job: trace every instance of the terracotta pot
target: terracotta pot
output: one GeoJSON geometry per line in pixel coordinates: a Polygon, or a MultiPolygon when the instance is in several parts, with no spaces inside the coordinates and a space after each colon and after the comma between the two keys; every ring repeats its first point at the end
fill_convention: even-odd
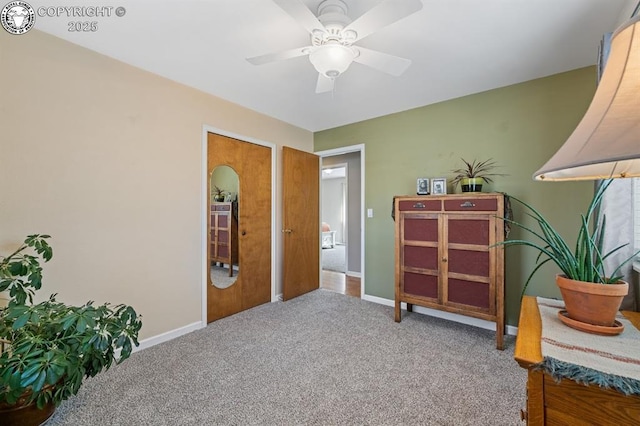
{"type": "Polygon", "coordinates": [[[569,279],[565,275],[558,274],[556,277],[556,282],[561,291],[567,313],[570,318],[578,321],[590,324],[610,327],[614,325],[615,318],[617,314],[623,299],[628,294],[628,283],[623,281],[613,284],[603,284],[586,282],[569,279]]]}
{"type": "Polygon", "coordinates": [[[482,186],[484,182],[484,178],[465,178],[460,181],[461,187],[462,192],[482,192],[482,186]]]}

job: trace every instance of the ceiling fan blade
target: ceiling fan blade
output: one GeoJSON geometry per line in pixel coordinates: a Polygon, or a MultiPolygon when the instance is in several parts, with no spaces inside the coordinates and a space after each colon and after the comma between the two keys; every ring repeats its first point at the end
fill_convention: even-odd
{"type": "Polygon", "coordinates": [[[343,32],[350,30],[355,31],[357,35],[354,41],[359,40],[382,28],[408,16],[422,9],[423,5],[421,0],[385,0],[364,14],[344,28],[343,32]]]}
{"type": "Polygon", "coordinates": [[[272,62],[285,60],[301,56],[308,55],[312,46],[307,46],[305,47],[291,49],[284,51],[272,53],[267,54],[249,58],[246,58],[247,61],[254,65],[261,65],[272,62]]]}
{"type": "Polygon", "coordinates": [[[318,73],[318,77],[316,89],[316,93],[322,93],[329,92],[333,91],[334,85],[334,79],[329,78],[325,76],[322,74],[318,73]]]}
{"type": "Polygon", "coordinates": [[[359,54],[354,60],[354,61],[394,76],[399,76],[410,66],[412,62],[411,60],[368,49],[359,46],[355,49],[359,50],[359,54]]]}
{"type": "Polygon", "coordinates": [[[311,34],[315,30],[325,31],[325,27],[324,26],[307,6],[300,0],[273,0],[273,2],[286,12],[311,34]]]}

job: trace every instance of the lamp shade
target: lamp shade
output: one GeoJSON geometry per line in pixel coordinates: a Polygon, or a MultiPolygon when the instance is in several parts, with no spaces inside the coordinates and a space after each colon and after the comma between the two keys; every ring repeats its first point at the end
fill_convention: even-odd
{"type": "Polygon", "coordinates": [[[329,78],[335,78],[345,71],[353,61],[356,55],[353,49],[344,46],[340,44],[327,44],[317,48],[309,56],[310,61],[318,72],[329,78]]]}
{"type": "Polygon", "coordinates": [[[548,162],[534,174],[534,179],[549,181],[576,180],[588,180],[640,176],[640,15],[619,28],[613,35],[609,57],[592,101],[582,120],[564,144],[548,162]]]}

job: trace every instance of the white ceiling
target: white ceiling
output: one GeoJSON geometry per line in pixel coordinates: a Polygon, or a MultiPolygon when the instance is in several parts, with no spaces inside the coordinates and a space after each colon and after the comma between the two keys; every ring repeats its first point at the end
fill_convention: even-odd
{"type": "MultiPolygon", "coordinates": [[[[271,0],[147,0],[38,2],[30,1],[32,7],[73,5],[122,6],[127,10],[123,17],[88,18],[36,17],[36,28],[130,64],[311,131],[318,131],[595,64],[598,44],[603,33],[613,30],[630,15],[637,0],[424,0],[422,10],[359,41],[361,46],[410,59],[414,62],[401,77],[393,77],[356,63],[337,79],[334,93],[315,94],[317,74],[306,56],[260,66],[250,65],[244,58],[309,45],[309,33],[271,0]],[[99,30],[85,33],[68,32],[69,21],[96,20],[99,30]]],[[[345,0],[349,7],[349,14],[354,20],[382,0],[345,0]]],[[[314,13],[321,0],[302,0],[314,13]]]]}

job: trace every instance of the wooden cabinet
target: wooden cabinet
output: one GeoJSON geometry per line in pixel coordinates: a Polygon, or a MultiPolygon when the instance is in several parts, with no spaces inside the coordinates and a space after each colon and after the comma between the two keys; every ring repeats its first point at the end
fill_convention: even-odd
{"type": "Polygon", "coordinates": [[[412,311],[412,304],[496,322],[496,347],[503,350],[504,322],[504,246],[489,247],[504,239],[504,225],[501,218],[504,214],[504,195],[492,193],[472,193],[437,196],[395,196],[394,208],[395,216],[395,321],[401,321],[401,302],[407,303],[407,310],[412,311]]]}
{"type": "MultiPolygon", "coordinates": [[[[559,382],[536,367],[543,361],[541,346],[542,331],[541,318],[536,298],[531,296],[524,296],[521,306],[520,317],[514,357],[520,366],[527,369],[527,408],[521,412],[522,419],[527,421],[528,425],[538,426],[545,425],[583,425],[604,426],[635,425],[640,424],[640,396],[627,396],[614,390],[601,388],[596,385],[586,386],[565,378],[559,382]]],[[[622,312],[636,327],[640,329],[640,312],[622,312]]]]}
{"type": "Polygon", "coordinates": [[[218,263],[229,265],[229,276],[233,276],[233,264],[237,265],[238,259],[238,243],[237,235],[238,231],[237,218],[237,213],[235,209],[235,203],[229,202],[211,202],[210,232],[211,234],[210,239],[211,243],[210,252],[211,264],[218,263]]]}

